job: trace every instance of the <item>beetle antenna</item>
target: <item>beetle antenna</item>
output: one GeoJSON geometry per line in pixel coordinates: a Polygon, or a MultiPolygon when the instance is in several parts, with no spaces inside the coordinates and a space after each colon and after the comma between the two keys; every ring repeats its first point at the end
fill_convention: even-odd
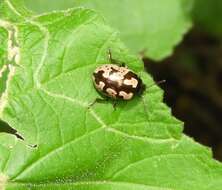
{"type": "Polygon", "coordinates": [[[156,82],[155,82],[152,84],[148,86],[147,85],[147,89],[152,87],[152,86],[161,84],[166,82],[166,80],[161,80],[156,82]]]}

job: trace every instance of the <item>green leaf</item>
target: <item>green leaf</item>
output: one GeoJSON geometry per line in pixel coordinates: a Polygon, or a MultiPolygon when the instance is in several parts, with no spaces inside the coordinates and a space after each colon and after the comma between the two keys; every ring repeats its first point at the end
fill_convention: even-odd
{"type": "MultiPolygon", "coordinates": [[[[0,49],[0,78],[1,76],[0,85],[0,93],[1,95],[4,91],[6,87],[6,83],[7,77],[9,73],[9,68],[6,66],[7,62],[6,64],[7,56],[7,32],[4,28],[0,28],[0,40],[1,44],[0,49]]],[[[0,25],[1,27],[1,22],[0,25]]]]}
{"type": "Polygon", "coordinates": [[[209,32],[212,34],[221,38],[222,36],[222,28],[221,24],[222,12],[222,1],[220,0],[208,1],[210,0],[195,0],[193,11],[194,20],[199,28],[202,30],[204,30],[209,32]]]}
{"type": "Polygon", "coordinates": [[[76,6],[82,6],[98,10],[108,20],[111,25],[120,31],[121,38],[133,52],[137,53],[144,51],[145,55],[153,59],[158,60],[162,59],[171,54],[173,49],[181,40],[184,34],[190,29],[191,25],[190,12],[193,0],[143,0],[120,1],[118,0],[107,1],[101,0],[79,0],[75,1],[71,0],[58,0],[52,3],[50,0],[38,0],[34,1],[30,0],[25,0],[27,6],[37,12],[44,12],[49,10],[60,9],[76,6]]]}
{"type": "Polygon", "coordinates": [[[0,39],[1,43],[0,50],[0,66],[2,67],[5,63],[5,62],[7,55],[7,32],[4,28],[0,28],[0,32],[1,34],[0,39]]]}
{"type": "Polygon", "coordinates": [[[24,0],[26,6],[35,12],[39,14],[56,10],[63,10],[74,7],[76,5],[76,1],[70,0],[57,0],[52,3],[52,1],[48,0],[38,0],[34,1],[30,0],[24,0]]]}
{"type": "Polygon", "coordinates": [[[20,190],[29,189],[36,190],[51,189],[114,190],[175,190],[214,189],[219,190],[222,184],[222,165],[211,158],[211,154],[208,149],[196,143],[191,139],[181,134],[182,123],[171,116],[170,110],[162,102],[162,91],[155,85],[149,88],[142,97],[137,97],[131,101],[118,103],[116,110],[114,110],[111,102],[89,106],[99,95],[93,87],[91,76],[94,69],[101,64],[108,63],[107,50],[111,48],[114,58],[127,62],[127,66],[139,74],[147,86],[153,84],[153,80],[143,69],[141,61],[129,53],[119,39],[117,32],[109,27],[98,14],[93,11],[81,8],[49,13],[39,16],[26,16],[30,14],[13,1],[3,0],[2,5],[6,11],[0,18],[1,37],[7,31],[7,41],[13,40],[14,43],[7,43],[7,59],[5,63],[9,70],[6,82],[6,87],[1,97],[0,118],[16,130],[25,140],[19,139],[10,134],[0,133],[0,189],[20,190]],[[10,58],[12,52],[14,56],[10,58]]]}

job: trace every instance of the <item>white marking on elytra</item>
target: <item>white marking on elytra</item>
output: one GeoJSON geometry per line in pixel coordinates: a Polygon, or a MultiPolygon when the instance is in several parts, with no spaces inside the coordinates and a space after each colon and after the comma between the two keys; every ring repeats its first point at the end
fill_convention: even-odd
{"type": "Polygon", "coordinates": [[[109,78],[110,74],[110,72],[113,70],[111,68],[108,68],[103,70],[104,71],[103,76],[105,78],[109,78]]]}
{"type": "Polygon", "coordinates": [[[126,85],[130,85],[134,88],[136,88],[138,84],[138,80],[134,79],[136,78],[132,78],[130,79],[126,79],[122,82],[126,85]]]}
{"type": "Polygon", "coordinates": [[[100,71],[104,71],[103,76],[105,78],[109,78],[110,76],[110,72],[114,70],[113,69],[117,70],[116,75],[115,73],[116,77],[118,75],[120,80],[120,78],[123,79],[125,75],[129,72],[129,69],[124,67],[120,67],[116,65],[112,64],[105,64],[107,65],[103,65],[99,67],[95,70],[95,73],[98,73],[100,71]]]}
{"type": "Polygon", "coordinates": [[[115,98],[117,94],[118,93],[114,90],[110,88],[107,88],[106,91],[108,94],[109,96],[110,94],[110,96],[115,98]]]}
{"type": "Polygon", "coordinates": [[[125,77],[118,72],[114,72],[116,73],[112,73],[111,76],[110,74],[108,78],[112,81],[114,81],[118,83],[118,86],[122,86],[123,80],[124,78],[125,77]]]}
{"type": "Polygon", "coordinates": [[[132,98],[133,97],[133,93],[132,92],[128,93],[124,92],[125,91],[120,91],[119,94],[119,96],[122,96],[124,100],[128,100],[132,98]]]}
{"type": "Polygon", "coordinates": [[[105,83],[101,81],[100,81],[98,85],[95,81],[95,83],[96,87],[101,90],[103,90],[104,86],[105,88],[105,83]]]}

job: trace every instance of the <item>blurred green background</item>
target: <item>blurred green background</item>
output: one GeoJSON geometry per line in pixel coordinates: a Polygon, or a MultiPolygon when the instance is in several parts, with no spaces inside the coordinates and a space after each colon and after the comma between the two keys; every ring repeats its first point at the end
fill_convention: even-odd
{"type": "MultiPolygon", "coordinates": [[[[161,85],[165,92],[164,100],[172,109],[173,115],[174,115],[185,123],[185,133],[192,137],[199,142],[213,148],[214,156],[217,160],[222,160],[222,0],[192,0],[192,11],[190,12],[193,24],[192,28],[184,37],[183,41],[175,49],[172,55],[162,61],[154,61],[148,58],[144,58],[144,61],[147,71],[152,74],[156,81],[166,79],[166,83],[161,85]]],[[[27,6],[35,12],[40,13],[55,10],[65,9],[73,6],[82,1],[68,0],[34,0],[25,0],[27,6]]],[[[186,1],[184,1],[184,5],[186,5],[186,1]]]]}
{"type": "Polygon", "coordinates": [[[146,59],[144,60],[148,71],[153,75],[156,81],[163,79],[167,79],[167,83],[161,86],[165,92],[165,101],[172,109],[173,115],[174,115],[185,123],[185,133],[192,137],[199,142],[205,145],[212,147],[215,158],[222,161],[222,0],[195,0],[192,13],[193,27],[185,36],[181,44],[177,46],[172,56],[164,60],[158,64],[152,60],[146,59]]]}

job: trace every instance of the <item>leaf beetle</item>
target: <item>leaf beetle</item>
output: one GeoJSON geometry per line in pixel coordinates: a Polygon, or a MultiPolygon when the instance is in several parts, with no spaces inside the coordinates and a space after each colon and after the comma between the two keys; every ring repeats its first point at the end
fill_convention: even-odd
{"type": "Polygon", "coordinates": [[[134,72],[126,67],[125,68],[125,64],[113,59],[112,56],[110,49],[108,52],[110,63],[111,64],[105,64],[98,67],[97,67],[93,73],[93,83],[97,91],[104,96],[115,100],[130,100],[136,95],[141,95],[145,89],[145,86],[139,76],[134,72]]]}

